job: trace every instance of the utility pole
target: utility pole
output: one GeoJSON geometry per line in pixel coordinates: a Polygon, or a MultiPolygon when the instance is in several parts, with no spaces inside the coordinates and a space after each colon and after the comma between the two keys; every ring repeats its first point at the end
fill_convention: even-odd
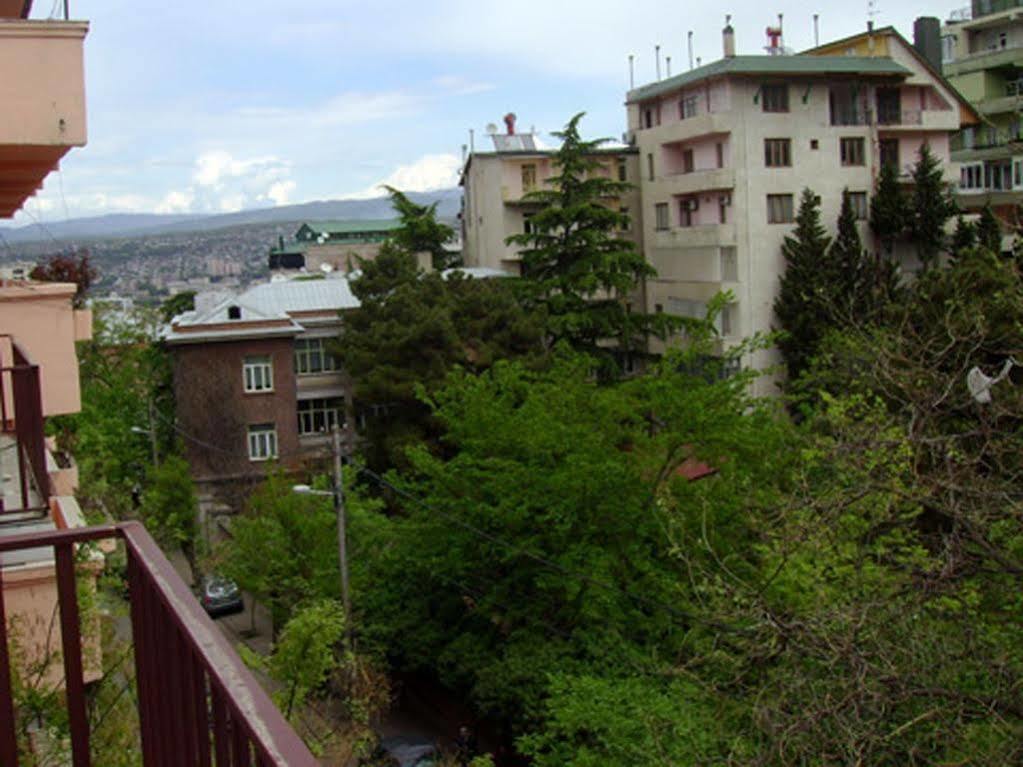
{"type": "Polygon", "coordinates": [[[154,406],[152,397],[148,397],[147,402],[149,428],[148,432],[150,437],[153,463],[155,468],[159,466],[159,460],[158,443],[156,429],[156,424],[154,414],[154,406]]]}
{"type": "Polygon", "coordinates": [[[352,639],[353,627],[349,586],[349,575],[347,551],[346,518],[343,484],[343,473],[341,427],[336,423],[332,431],[333,440],[334,480],[333,495],[334,508],[337,515],[338,544],[341,579],[342,601],[345,618],[345,649],[350,653],[353,649],[353,643],[352,639]]]}

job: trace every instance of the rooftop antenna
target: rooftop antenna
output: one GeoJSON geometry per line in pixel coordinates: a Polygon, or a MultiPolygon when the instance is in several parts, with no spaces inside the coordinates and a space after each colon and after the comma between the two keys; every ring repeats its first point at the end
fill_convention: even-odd
{"type": "Polygon", "coordinates": [[[666,77],[670,79],[672,75],[671,70],[671,56],[666,56],[666,77]]]}
{"type": "Polygon", "coordinates": [[[814,38],[814,43],[815,47],[819,47],[819,14],[813,14],[814,38]]]}
{"type": "Polygon", "coordinates": [[[874,26],[875,19],[880,13],[880,12],[877,6],[877,0],[868,0],[868,29],[872,31],[874,26]]]}
{"type": "Polygon", "coordinates": [[[689,66],[691,71],[694,67],[693,38],[694,33],[691,29],[687,34],[688,44],[689,66]]]}
{"type": "Polygon", "coordinates": [[[661,71],[660,50],[661,46],[659,44],[655,46],[656,73],[656,80],[659,81],[661,80],[661,71]]]}
{"type": "Polygon", "coordinates": [[[629,76],[630,90],[634,89],[634,69],[635,57],[632,53],[628,56],[629,68],[629,76]]]}

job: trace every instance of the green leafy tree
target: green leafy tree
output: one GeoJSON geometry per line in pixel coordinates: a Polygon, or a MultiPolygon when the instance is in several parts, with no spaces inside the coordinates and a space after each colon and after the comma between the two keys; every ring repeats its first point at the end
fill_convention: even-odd
{"type": "Polygon", "coordinates": [[[197,574],[198,504],[196,492],[187,461],[178,455],[170,455],[164,459],[160,465],[151,469],[148,486],[142,498],[141,515],[145,526],[161,545],[171,548],[180,548],[187,558],[194,578],[197,574]]]}
{"type": "Polygon", "coordinates": [[[165,300],[161,305],[160,309],[162,319],[166,322],[170,322],[176,316],[185,312],[194,310],[196,291],[182,291],[165,300]]]}
{"type": "Polygon", "coordinates": [[[507,243],[519,246],[529,304],[543,308],[547,318],[547,334],[552,344],[564,339],[578,350],[602,360],[605,371],[616,368],[612,352],[626,356],[643,352],[649,334],[664,337],[679,324],[665,314],[643,315],[629,310],[630,296],[641,287],[644,280],[657,274],[630,240],[621,236],[628,223],[628,216],[608,205],[632,186],[597,173],[600,163],[598,152],[607,139],[583,140],[578,130],[583,114],[576,114],[557,136],[563,141],[553,160],[557,173],[548,180],[548,188],[530,191],[524,199],[538,208],[531,218],[531,232],[510,236],[507,243]]]}
{"type": "Polygon", "coordinates": [[[899,170],[896,165],[890,163],[882,165],[875,191],[870,203],[870,226],[873,233],[880,243],[885,254],[890,257],[893,253],[895,244],[907,231],[910,221],[910,211],[908,202],[900,187],[899,180],[899,170]]]}
{"type": "Polygon", "coordinates": [[[393,242],[401,249],[411,254],[426,252],[430,254],[432,265],[435,270],[442,270],[455,265],[451,255],[444,246],[454,238],[454,230],[448,225],[437,220],[437,211],[438,203],[423,205],[412,202],[404,193],[392,187],[386,186],[392,205],[400,220],[401,226],[392,236],[393,242]]]}
{"type": "Polygon", "coordinates": [[[1002,251],[1002,234],[1000,224],[991,207],[990,203],[986,203],[982,210],[976,228],[978,244],[995,254],[1000,256],[1002,251]]]}
{"type": "Polygon", "coordinates": [[[784,334],[778,344],[787,365],[790,378],[797,378],[807,365],[816,350],[824,331],[822,319],[831,315],[838,277],[828,258],[831,240],[821,222],[819,197],[809,189],[804,189],[796,219],[796,229],[786,238],[782,247],[786,268],[781,278],[779,292],[774,304],[775,315],[784,334]]]}
{"type": "Polygon", "coordinates": [[[917,161],[912,171],[913,187],[909,225],[909,234],[914,243],[918,257],[926,270],[935,264],[938,257],[945,249],[947,239],[944,226],[957,210],[949,185],[944,179],[942,162],[931,150],[926,142],[920,148],[917,161]]]}
{"type": "Polygon", "coordinates": [[[286,623],[267,662],[269,675],[283,686],[273,696],[287,719],[292,720],[309,695],[325,684],[331,672],[343,662],[339,655],[339,644],[345,628],[346,618],[339,603],[323,600],[300,607],[286,623]]]}
{"type": "Polygon", "coordinates": [[[363,411],[378,414],[367,417],[367,459],[376,470],[405,464],[405,449],[424,440],[435,442],[440,432],[430,412],[417,396],[419,387],[432,392],[455,366],[482,371],[501,358],[541,357],[542,316],[530,314],[521,307],[511,279],[470,279],[457,271],[446,278],[437,273],[420,273],[410,253],[392,246],[384,248],[375,261],[364,264],[364,271],[351,285],[362,306],[346,314],[340,338],[334,349],[355,382],[355,400],[363,411]]]}

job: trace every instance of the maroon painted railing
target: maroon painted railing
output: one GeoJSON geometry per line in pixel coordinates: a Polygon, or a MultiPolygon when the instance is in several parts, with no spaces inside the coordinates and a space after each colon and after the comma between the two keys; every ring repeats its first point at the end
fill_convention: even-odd
{"type": "Polygon", "coordinates": [[[46,449],[39,366],[33,363],[24,350],[11,339],[12,365],[0,367],[0,429],[5,433],[12,433],[15,439],[21,505],[17,508],[4,508],[0,503],[0,513],[19,512],[38,510],[29,503],[30,493],[30,480],[34,480],[35,489],[43,503],[42,508],[46,508],[45,503],[50,494],[50,486],[46,463],[46,449]]]}
{"type": "MultiPolygon", "coordinates": [[[[190,592],[144,527],[136,521],[114,525],[0,537],[0,553],[30,548],[54,547],[66,693],[73,767],[90,767],[89,735],[82,661],[82,640],[75,582],[75,545],[114,537],[124,540],[128,561],[128,579],[136,672],[141,751],[145,767],[313,767],[318,763],[190,592]]],[[[0,573],[0,766],[19,767],[3,601],[2,570],[0,573]]]]}

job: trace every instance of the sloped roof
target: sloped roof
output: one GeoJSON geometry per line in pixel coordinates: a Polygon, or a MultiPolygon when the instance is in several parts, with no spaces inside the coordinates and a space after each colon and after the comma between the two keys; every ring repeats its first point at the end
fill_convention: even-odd
{"type": "Polygon", "coordinates": [[[354,234],[384,232],[392,231],[401,227],[401,222],[395,219],[387,220],[336,220],[304,222],[298,231],[306,227],[318,234],[354,234]]]}
{"type": "Polygon", "coordinates": [[[876,57],[826,56],[799,56],[743,55],[724,58],[676,76],[634,89],[627,94],[627,102],[632,103],[648,99],[712,77],[726,75],[766,75],[771,76],[828,75],[852,74],[874,76],[905,77],[911,74],[909,70],[889,58],[876,57]]]}

